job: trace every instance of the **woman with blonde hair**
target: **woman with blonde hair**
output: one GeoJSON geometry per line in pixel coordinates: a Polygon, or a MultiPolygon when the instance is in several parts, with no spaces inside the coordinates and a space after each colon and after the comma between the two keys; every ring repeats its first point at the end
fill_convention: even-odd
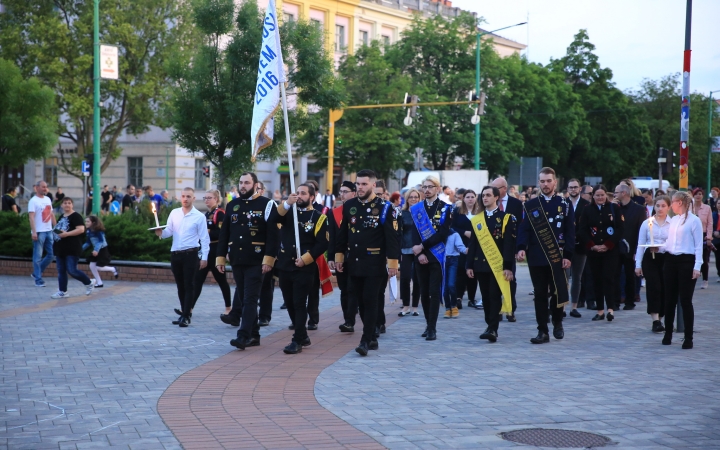
{"type": "MultiPolygon", "coordinates": [[[[472,239],[475,239],[471,221],[472,217],[480,212],[482,207],[482,202],[478,201],[476,192],[468,188],[464,193],[460,205],[453,213],[452,230],[459,234],[465,247],[469,247],[472,239]]],[[[461,308],[461,302],[464,291],[467,289],[468,295],[468,307],[478,307],[475,299],[478,285],[476,280],[468,278],[465,270],[466,262],[466,254],[460,254],[458,266],[462,269],[458,271],[456,284],[459,297],[457,302],[458,308],[461,308]]],[[[482,301],[480,301],[480,307],[482,307],[482,301]]]]}
{"type": "Polygon", "coordinates": [[[646,205],[645,204],[645,199],[640,190],[635,186],[634,182],[629,178],[621,180],[621,184],[624,184],[629,187],[631,191],[630,194],[632,201],[642,206],[646,205]]]}
{"type": "Polygon", "coordinates": [[[699,218],[691,212],[692,197],[686,192],[676,192],[672,198],[671,207],[675,214],[670,220],[667,240],[660,250],[666,252],[663,274],[665,283],[665,334],[662,341],[662,345],[671,345],[676,306],[679,300],[681,305],[684,324],[684,333],[685,337],[682,346],[683,350],[693,348],[694,311],[692,301],[696,281],[702,275],[700,270],[703,260],[703,235],[702,224],[699,218]]]}
{"type": "Polygon", "coordinates": [[[401,317],[407,315],[419,316],[417,310],[420,298],[420,289],[416,271],[414,267],[416,259],[412,249],[412,233],[414,226],[413,220],[410,214],[409,208],[418,203],[421,199],[421,194],[419,190],[415,188],[410,188],[405,194],[405,201],[398,221],[401,228],[401,252],[400,275],[400,296],[403,303],[403,310],[397,315],[401,317]],[[411,285],[412,280],[412,312],[410,311],[411,285]]]}

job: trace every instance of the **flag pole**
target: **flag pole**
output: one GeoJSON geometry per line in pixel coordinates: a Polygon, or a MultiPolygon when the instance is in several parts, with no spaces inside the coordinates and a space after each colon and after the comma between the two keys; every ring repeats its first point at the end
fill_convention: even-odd
{"type": "MultiPolygon", "coordinates": [[[[294,169],[292,155],[292,146],[287,111],[287,106],[285,84],[286,83],[282,82],[280,84],[285,133],[286,137],[286,142],[291,188],[291,193],[296,193],[296,190],[294,176],[294,169]]],[[[295,202],[292,206],[294,220],[295,240],[297,256],[297,260],[301,258],[301,253],[298,226],[297,205],[295,202]]]]}

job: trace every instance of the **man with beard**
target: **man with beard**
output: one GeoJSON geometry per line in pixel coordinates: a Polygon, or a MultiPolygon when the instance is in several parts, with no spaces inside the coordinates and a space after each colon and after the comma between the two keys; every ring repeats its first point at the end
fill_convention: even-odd
{"type": "Polygon", "coordinates": [[[351,293],[350,300],[350,311],[354,310],[354,306],[358,301],[363,305],[361,316],[363,323],[363,334],[360,344],[355,351],[365,357],[369,350],[379,348],[375,338],[378,292],[380,286],[386,284],[388,275],[396,276],[400,254],[400,244],[397,234],[397,214],[390,203],[378,198],[373,190],[377,176],[372,170],[360,170],[356,176],[357,197],[349,200],[343,204],[343,214],[335,245],[335,263],[337,272],[348,272],[348,288],[351,293]]]}
{"type": "Polygon", "coordinates": [[[552,333],[556,339],[562,339],[564,335],[562,320],[563,307],[569,300],[567,281],[564,270],[570,268],[575,242],[575,227],[574,211],[567,200],[555,193],[557,181],[553,168],[545,167],[539,172],[540,195],[524,204],[525,218],[520,225],[517,239],[518,261],[524,261],[527,255],[529,270],[534,289],[534,298],[538,335],[530,340],[533,344],[549,343],[548,326],[548,300],[550,300],[550,311],[554,328],[552,333]]]}
{"type": "Polygon", "coordinates": [[[297,192],[289,195],[287,200],[278,207],[278,223],[282,225],[277,265],[280,273],[280,288],[290,317],[295,326],[292,342],[283,350],[287,354],[297,354],[311,344],[305,324],[307,317],[307,300],[309,291],[313,284],[312,278],[317,276],[316,260],[325,253],[328,247],[329,234],[326,216],[311,206],[317,193],[311,184],[303,184],[298,187],[297,192]],[[297,225],[290,209],[297,203],[297,225]],[[296,233],[298,233],[301,257],[297,259],[296,233]]]}
{"type": "MultiPolygon", "coordinates": [[[[312,278],[313,284],[309,292],[307,306],[308,319],[307,326],[307,330],[317,330],[319,321],[319,305],[321,286],[318,266],[315,263],[314,268],[316,275],[312,278]]],[[[325,212],[326,210],[324,206],[317,202],[315,198],[312,203],[313,208],[327,216],[329,212],[325,212]]],[[[304,184],[310,184],[315,190],[315,192],[319,192],[319,185],[317,181],[313,180],[307,180],[304,184]]]]}
{"type": "MultiPolygon", "coordinates": [[[[480,334],[480,339],[486,339],[492,342],[496,342],[498,337],[498,329],[504,294],[510,295],[510,281],[514,276],[512,270],[515,261],[517,221],[512,214],[500,210],[497,203],[501,196],[499,189],[493,186],[486,186],[481,192],[483,211],[472,218],[474,236],[471,238],[465,270],[469,279],[477,278],[480,286],[487,327],[484,333],[480,334]]],[[[510,298],[505,298],[507,309],[512,309],[512,303],[510,298]]]]}
{"type": "Polygon", "coordinates": [[[568,199],[572,208],[574,213],[575,239],[575,246],[572,257],[571,264],[571,269],[566,269],[566,276],[572,280],[571,291],[571,298],[572,308],[569,315],[576,318],[582,318],[581,314],[577,311],[582,283],[582,277],[587,257],[585,247],[579,243],[577,230],[583,211],[589,202],[581,197],[581,186],[578,179],[573,178],[568,183],[568,199]]]}
{"type": "Polygon", "coordinates": [[[421,292],[421,304],[424,312],[426,323],[426,330],[421,336],[430,341],[437,338],[436,327],[440,304],[442,300],[444,279],[445,243],[450,233],[450,226],[452,222],[452,206],[437,198],[441,187],[439,180],[432,176],[427,176],[420,186],[425,196],[425,200],[414,205],[409,209],[415,225],[413,232],[413,252],[416,256],[418,264],[416,266],[421,292]]]}
{"type": "MultiPolygon", "coordinates": [[[[347,272],[340,272],[336,270],[335,259],[335,242],[342,223],[343,209],[342,205],[333,209],[331,213],[327,214],[329,225],[330,239],[328,251],[328,264],[330,268],[335,271],[337,285],[341,292],[340,299],[341,306],[343,311],[344,321],[339,327],[340,331],[345,332],[354,332],[355,319],[357,314],[357,301],[353,305],[351,310],[349,301],[350,293],[347,285],[348,281],[348,277],[347,272]]],[[[356,197],[356,184],[350,181],[343,181],[339,191],[340,195],[340,200],[344,203],[356,197]]]]}
{"type": "MultiPolygon", "coordinates": [[[[507,180],[501,176],[492,181],[491,186],[498,188],[500,195],[497,205],[499,210],[513,215],[518,223],[523,220],[523,205],[521,201],[514,197],[508,195],[508,187],[507,180]]],[[[516,265],[513,261],[512,271],[513,277],[510,283],[512,310],[512,314],[507,316],[508,322],[516,322],[515,313],[517,306],[516,298],[517,284],[515,277],[516,271],[516,265]]]]}
{"type": "Polygon", "coordinates": [[[258,178],[253,172],[244,172],[239,181],[239,197],[228,204],[218,240],[218,248],[217,267],[220,272],[224,273],[226,261],[225,254],[229,255],[238,294],[234,298],[232,309],[229,314],[221,314],[221,321],[234,326],[241,325],[236,338],[230,341],[231,345],[243,350],[247,347],[258,346],[260,342],[258,319],[258,304],[263,276],[271,273],[278,250],[278,230],[276,224],[277,209],[273,201],[257,193],[258,178]]]}
{"type": "MultiPolygon", "coordinates": [[[[377,307],[378,305],[376,328],[374,337],[379,338],[380,334],[384,334],[386,331],[386,318],[384,309],[385,303],[385,294],[388,282],[385,282],[379,286],[377,307]]],[[[386,189],[385,183],[381,180],[377,180],[374,188],[374,192],[377,197],[383,200],[388,200],[389,194],[386,189]]]]}

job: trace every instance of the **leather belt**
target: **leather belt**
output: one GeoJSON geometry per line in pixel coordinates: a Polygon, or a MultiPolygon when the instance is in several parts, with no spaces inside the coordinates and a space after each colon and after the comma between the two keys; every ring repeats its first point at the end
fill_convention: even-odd
{"type": "Polygon", "coordinates": [[[200,250],[200,248],[198,247],[194,247],[196,248],[185,249],[183,250],[173,251],[170,253],[175,254],[183,253],[196,252],[200,250]]]}

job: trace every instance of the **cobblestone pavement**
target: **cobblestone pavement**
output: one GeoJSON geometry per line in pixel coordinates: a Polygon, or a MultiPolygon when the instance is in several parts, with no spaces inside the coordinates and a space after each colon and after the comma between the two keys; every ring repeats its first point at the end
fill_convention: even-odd
{"type": "Polygon", "coordinates": [[[586,431],[606,435],[621,449],[695,448],[700,449],[720,449],[720,333],[715,321],[720,313],[720,286],[712,276],[710,290],[695,290],[695,349],[681,350],[681,336],[676,334],[672,347],[661,346],[661,335],[651,333],[644,298],[634,311],[618,311],[614,322],[590,322],[594,314],[582,309],[583,318],[565,318],[565,339],[542,345],[531,345],[528,340],[537,334],[526,266],[518,268],[518,322],[500,324],[498,343],[492,344],[477,338],[485,328],[483,312],[464,308],[457,319],[439,319],[438,340],[430,343],[419,337],[425,327],[423,317],[401,317],[380,340],[380,350],[363,359],[351,352],[321,373],[315,384],[315,396],[321,405],[391,449],[478,448],[497,448],[521,446],[501,439],[498,432],[535,427],[586,431]]]}
{"type": "MultiPolygon", "coordinates": [[[[52,276],[45,276],[48,288],[35,288],[30,277],[0,276],[0,350],[2,357],[0,396],[0,449],[84,449],[91,448],[174,449],[183,448],[157,414],[157,400],[175,379],[185,372],[234,350],[228,343],[237,330],[220,322],[218,315],[225,310],[218,287],[206,284],[193,316],[192,325],[184,330],[170,324],[175,317],[172,311],[178,304],[175,286],[170,284],[107,282],[105,287],[86,297],[79,283],[70,280],[71,299],[58,302],[48,297],[57,290],[52,276]]],[[[287,327],[289,320],[286,312],[278,309],[283,300],[277,289],[272,324],[262,329],[263,336],[287,327]]],[[[337,306],[339,295],[321,300],[321,310],[337,306]]]]}

